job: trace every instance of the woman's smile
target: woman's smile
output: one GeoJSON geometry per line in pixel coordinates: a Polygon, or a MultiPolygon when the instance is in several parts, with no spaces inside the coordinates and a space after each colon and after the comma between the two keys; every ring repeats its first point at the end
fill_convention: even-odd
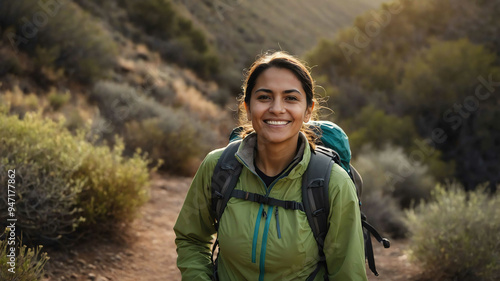
{"type": "Polygon", "coordinates": [[[286,125],[290,123],[290,121],[286,121],[272,120],[265,120],[265,124],[266,123],[270,125],[277,126],[282,126],[286,125]]]}

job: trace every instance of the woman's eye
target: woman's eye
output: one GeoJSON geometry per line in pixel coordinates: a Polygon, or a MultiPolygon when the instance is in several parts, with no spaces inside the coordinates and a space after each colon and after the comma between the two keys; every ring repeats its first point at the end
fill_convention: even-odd
{"type": "Polygon", "coordinates": [[[296,101],[299,99],[295,96],[289,96],[285,98],[287,99],[285,100],[296,101]]]}
{"type": "Polygon", "coordinates": [[[266,95],[261,95],[256,98],[259,100],[265,100],[270,99],[270,97],[266,95]]]}

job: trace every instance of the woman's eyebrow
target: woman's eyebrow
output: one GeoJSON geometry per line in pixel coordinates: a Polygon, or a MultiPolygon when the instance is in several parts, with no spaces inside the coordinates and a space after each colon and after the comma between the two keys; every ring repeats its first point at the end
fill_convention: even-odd
{"type": "Polygon", "coordinates": [[[284,93],[289,94],[289,93],[293,93],[295,92],[301,95],[303,94],[297,89],[288,89],[290,90],[285,90],[284,93]]]}
{"type": "MultiPolygon", "coordinates": [[[[285,90],[284,93],[287,94],[293,93],[297,93],[302,95],[302,93],[297,89],[287,89],[289,90],[285,90]]],[[[274,92],[270,89],[264,88],[260,88],[255,91],[255,93],[256,93],[260,91],[267,93],[272,93],[274,92]]]]}
{"type": "Polygon", "coordinates": [[[273,91],[269,89],[265,88],[260,88],[256,90],[255,93],[259,92],[260,91],[267,93],[272,93],[273,91]]]}

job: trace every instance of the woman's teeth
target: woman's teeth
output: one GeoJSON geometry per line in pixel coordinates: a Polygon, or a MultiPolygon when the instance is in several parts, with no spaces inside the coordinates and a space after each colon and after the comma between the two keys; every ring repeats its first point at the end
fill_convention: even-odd
{"type": "Polygon", "coordinates": [[[268,124],[273,125],[285,125],[289,122],[287,121],[264,121],[268,124]]]}

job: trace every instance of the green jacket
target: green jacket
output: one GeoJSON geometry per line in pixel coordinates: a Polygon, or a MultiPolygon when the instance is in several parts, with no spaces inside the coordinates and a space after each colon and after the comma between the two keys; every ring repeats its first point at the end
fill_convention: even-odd
{"type": "MultiPolygon", "coordinates": [[[[220,246],[219,267],[219,280],[305,280],[316,268],[318,256],[318,248],[305,213],[299,210],[287,210],[231,197],[222,216],[218,235],[220,246]]],[[[201,165],[194,178],[174,228],[178,255],[177,264],[182,274],[182,280],[211,280],[212,273],[211,254],[211,245],[215,233],[214,218],[211,212],[211,182],[213,170],[223,150],[219,149],[208,154],[201,165]]],[[[345,170],[335,164],[332,169],[329,190],[330,205],[329,229],[325,242],[325,252],[330,281],[366,280],[364,245],[358,201],[354,185],[345,170]]],[[[301,183],[310,158],[311,150],[304,135],[300,135],[302,143],[295,158],[284,174],[267,188],[264,183],[257,175],[253,164],[256,135],[252,134],[243,140],[236,155],[238,159],[244,166],[235,189],[253,192],[284,200],[302,201],[301,183]]],[[[324,269],[316,276],[315,280],[323,280],[324,269]]]]}

